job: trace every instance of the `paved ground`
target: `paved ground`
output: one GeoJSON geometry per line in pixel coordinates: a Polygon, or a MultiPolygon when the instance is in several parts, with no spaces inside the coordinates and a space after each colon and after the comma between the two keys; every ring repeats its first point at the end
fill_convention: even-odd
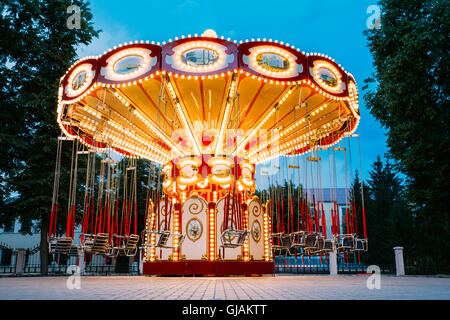
{"type": "Polygon", "coordinates": [[[367,283],[368,276],[361,275],[332,277],[325,275],[308,276],[304,275],[278,275],[280,276],[252,277],[197,278],[165,277],[119,276],[97,277],[87,276],[80,279],[81,289],[67,289],[67,283],[68,277],[52,277],[40,278],[36,277],[10,278],[0,278],[0,300],[15,300],[28,299],[33,300],[46,299],[53,300],[90,299],[101,300],[105,299],[112,300],[126,299],[131,300],[151,299],[162,300],[238,300],[299,300],[304,299],[313,300],[334,299],[393,300],[412,299],[425,300],[429,299],[438,300],[450,300],[450,278],[381,276],[381,289],[367,289],[367,283]]]}

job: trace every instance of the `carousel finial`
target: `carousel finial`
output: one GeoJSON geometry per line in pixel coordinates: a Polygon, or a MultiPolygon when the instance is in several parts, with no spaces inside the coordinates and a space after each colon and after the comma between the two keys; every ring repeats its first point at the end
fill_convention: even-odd
{"type": "Polygon", "coordinates": [[[203,32],[202,36],[205,37],[217,38],[217,33],[212,29],[208,29],[203,32]]]}

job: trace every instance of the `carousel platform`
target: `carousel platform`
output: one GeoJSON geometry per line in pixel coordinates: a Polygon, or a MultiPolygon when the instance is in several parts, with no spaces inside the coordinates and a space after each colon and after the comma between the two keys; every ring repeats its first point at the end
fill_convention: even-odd
{"type": "Polygon", "coordinates": [[[145,262],[143,265],[143,275],[201,275],[206,276],[245,275],[251,275],[274,274],[274,262],[258,261],[214,261],[192,260],[190,261],[165,261],[145,262]]]}

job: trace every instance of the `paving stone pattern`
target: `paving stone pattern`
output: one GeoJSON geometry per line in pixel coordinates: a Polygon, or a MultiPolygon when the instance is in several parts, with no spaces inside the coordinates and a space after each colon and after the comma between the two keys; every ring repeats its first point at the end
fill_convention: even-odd
{"type": "Polygon", "coordinates": [[[365,300],[450,300],[450,278],[421,277],[405,276],[407,277],[381,276],[381,288],[369,290],[366,284],[369,276],[359,275],[341,275],[337,276],[321,275],[277,275],[260,277],[167,277],[133,276],[81,276],[81,289],[68,289],[66,284],[69,277],[44,277],[0,278],[0,300],[38,300],[42,299],[49,300],[168,300],[317,300],[329,299],[346,300],[360,299],[365,300]]]}

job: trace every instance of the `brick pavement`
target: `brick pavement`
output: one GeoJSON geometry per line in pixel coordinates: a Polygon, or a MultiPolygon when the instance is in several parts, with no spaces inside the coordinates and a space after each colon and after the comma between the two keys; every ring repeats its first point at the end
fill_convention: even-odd
{"type": "Polygon", "coordinates": [[[113,276],[101,277],[87,276],[81,277],[81,288],[69,290],[66,285],[67,277],[44,277],[0,278],[0,300],[18,300],[25,299],[38,300],[42,299],[51,300],[93,300],[147,300],[151,299],[160,300],[262,300],[320,300],[325,299],[350,300],[354,299],[371,300],[401,300],[405,299],[420,300],[450,300],[450,278],[419,277],[405,276],[407,277],[381,276],[381,289],[368,290],[366,283],[368,276],[358,275],[341,275],[332,277],[327,275],[278,275],[261,277],[156,277],[134,276],[113,276]]]}

